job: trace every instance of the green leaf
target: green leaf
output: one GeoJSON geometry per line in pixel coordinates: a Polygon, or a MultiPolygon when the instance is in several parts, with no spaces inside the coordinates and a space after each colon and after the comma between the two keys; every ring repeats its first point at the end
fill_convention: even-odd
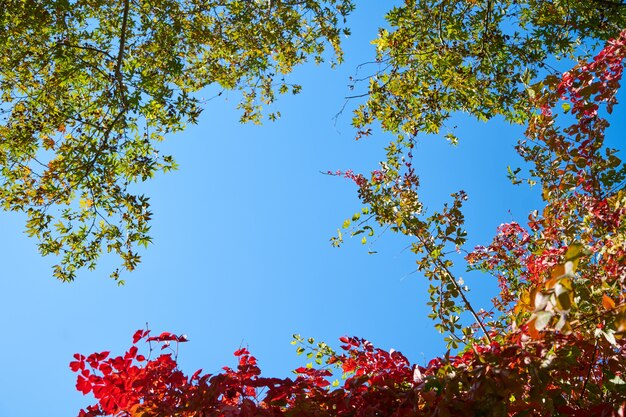
{"type": "Polygon", "coordinates": [[[564,112],[567,113],[569,112],[571,108],[571,104],[567,102],[565,102],[561,105],[564,112]]]}

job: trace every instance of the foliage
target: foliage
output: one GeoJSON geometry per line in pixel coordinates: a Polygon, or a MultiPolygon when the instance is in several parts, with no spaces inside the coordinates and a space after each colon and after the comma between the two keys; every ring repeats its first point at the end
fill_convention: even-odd
{"type": "MultiPolygon", "coordinates": [[[[450,1],[407,0],[388,14],[389,28],[378,33],[375,76],[367,77],[367,100],[354,113],[359,137],[369,135],[374,122],[398,138],[388,145],[386,161],[369,175],[335,172],[354,181],[365,207],[343,225],[365,242],[377,225],[411,237],[418,268],[429,281],[431,317],[453,351],[422,366],[412,365],[400,352],[379,350],[363,339],[343,337],[340,354],[325,344],[296,337],[297,352],[314,360],[291,378],[263,378],[255,358],[244,348],[237,350],[238,369],[224,368],[222,373],[185,375],[177,366],[178,345],[188,338],[167,333],[152,337],[146,329],[135,333],[132,346],[123,356],[113,357],[107,352],[75,356],[69,367],[78,374],[76,388],[97,401],[79,415],[154,416],[438,416],[469,415],[516,416],[605,416],[626,414],[626,165],[603,143],[620,84],[626,56],[625,4],[609,1],[450,1]],[[416,135],[445,132],[451,143],[458,139],[446,120],[461,111],[484,121],[500,115],[510,122],[527,124],[526,135],[516,148],[531,168],[524,179],[519,168],[508,173],[514,183],[541,184],[545,208],[530,215],[526,226],[514,222],[501,225],[492,243],[467,251],[463,209],[466,193],[458,190],[441,210],[428,213],[418,194],[420,182],[412,160],[416,135]],[[468,287],[454,274],[460,265],[494,276],[501,290],[490,309],[475,309],[467,295],[468,287]],[[573,69],[561,74],[552,65],[563,59],[576,62],[573,69]],[[614,36],[591,61],[589,51],[614,36]],[[170,350],[152,359],[153,343],[170,350]],[[141,339],[149,344],[147,357],[138,353],[141,339]]],[[[67,282],[74,279],[79,268],[94,268],[103,250],[120,255],[123,269],[133,270],[139,261],[137,245],[149,245],[149,198],[134,193],[133,184],[176,167],[172,156],[160,156],[155,143],[198,119],[203,103],[196,93],[208,86],[241,92],[242,121],[261,122],[261,107],[272,104],[278,94],[300,91],[284,77],[308,59],[321,62],[329,45],[339,62],[342,57],[339,41],[345,17],[354,8],[349,0],[261,1],[153,0],[149,2],[88,0],[6,0],[0,10],[0,200],[3,208],[27,214],[27,233],[38,238],[41,253],[61,256],[54,275],[67,282]]]]}
{"type": "MultiPolygon", "coordinates": [[[[528,181],[540,182],[546,204],[541,213],[531,213],[527,227],[514,223],[501,225],[492,245],[477,247],[463,258],[469,268],[494,275],[502,290],[489,311],[475,310],[466,297],[464,285],[454,276],[452,258],[465,244],[462,209],[465,193],[455,193],[451,204],[428,216],[418,198],[419,182],[408,156],[399,163],[373,172],[369,178],[352,172],[340,173],[356,182],[360,196],[377,222],[417,239],[412,248],[418,256],[418,266],[432,283],[430,304],[439,329],[448,334],[450,346],[463,346],[458,353],[431,360],[426,367],[413,365],[399,352],[376,349],[367,340],[343,337],[340,354],[325,344],[295,336],[294,344],[314,362],[295,370],[295,379],[262,378],[255,359],[245,348],[234,353],[240,359],[237,371],[226,367],[221,374],[184,376],[170,353],[151,360],[138,356],[135,345],[122,357],[108,359],[108,352],[76,357],[70,368],[79,373],[77,388],[86,394],[92,391],[98,402],[80,415],[158,416],[165,415],[196,416],[460,416],[620,416],[626,413],[626,195],[624,188],[626,169],[613,150],[602,146],[608,122],[605,117],[613,111],[626,57],[626,30],[607,44],[592,61],[579,63],[570,71],[532,86],[534,110],[518,152],[532,167],[528,181]],[[476,324],[464,327],[460,316],[464,311],[472,315],[476,324]]],[[[138,331],[132,342],[145,338],[149,342],[181,342],[187,339],[166,333],[150,338],[146,331],[138,331]]]]}
{"type": "MultiPolygon", "coordinates": [[[[502,0],[474,1],[440,0],[405,0],[403,5],[393,8],[386,17],[390,28],[381,30],[377,39],[376,76],[361,79],[368,82],[367,102],[358,108],[353,122],[363,136],[369,134],[371,124],[378,121],[383,129],[398,135],[400,139],[420,133],[438,133],[454,112],[465,112],[481,120],[486,120],[500,114],[513,123],[522,123],[528,120],[530,104],[525,90],[537,76],[543,76],[547,70],[553,72],[554,59],[587,57],[588,53],[581,45],[591,48],[618,34],[626,24],[626,10],[617,3],[597,0],[587,1],[502,0]]],[[[447,139],[456,142],[454,127],[446,126],[447,139]]]]}
{"type": "MultiPolygon", "coordinates": [[[[155,0],[150,2],[88,0],[6,0],[0,14],[0,203],[3,209],[27,214],[26,232],[39,240],[40,253],[60,257],[53,274],[61,280],[72,281],[80,268],[93,269],[103,252],[119,255],[122,264],[110,275],[118,280],[120,270],[133,270],[141,259],[137,249],[151,243],[149,198],[136,192],[134,184],[177,167],[172,156],[159,154],[157,143],[171,133],[183,130],[187,123],[196,123],[204,103],[196,93],[207,86],[216,86],[217,96],[224,90],[241,90],[242,121],[261,122],[261,107],[273,103],[277,94],[300,92],[300,86],[285,79],[294,67],[308,60],[323,61],[328,45],[341,62],[340,34],[350,32],[343,24],[354,6],[350,0],[315,0],[297,1],[270,0],[240,1],[155,0]]],[[[407,0],[386,15],[390,28],[381,30],[377,39],[376,75],[353,81],[368,80],[367,101],[355,111],[354,123],[360,136],[371,134],[370,125],[378,121],[383,129],[398,135],[398,141],[390,145],[388,165],[401,164],[417,133],[435,133],[445,128],[447,139],[456,142],[454,129],[444,124],[453,113],[463,111],[483,120],[502,114],[509,122],[524,123],[531,117],[531,81],[553,71],[554,59],[578,59],[626,25],[626,8],[613,1],[450,1],[407,0]]],[[[270,111],[268,118],[275,119],[280,113],[270,111]]]]}
{"type": "MultiPolygon", "coordinates": [[[[160,155],[156,146],[167,135],[184,129],[186,123],[196,123],[204,102],[195,93],[212,84],[223,90],[241,90],[242,121],[261,122],[261,107],[273,103],[276,94],[297,93],[301,87],[285,80],[294,67],[310,59],[321,62],[329,45],[341,61],[340,35],[349,31],[342,26],[353,7],[349,0],[265,1],[231,0],[227,1],[153,0],[147,2],[98,0],[5,0],[0,11],[0,204],[3,209],[27,214],[26,232],[40,240],[39,249],[43,255],[53,254],[62,257],[53,274],[63,281],[73,280],[79,268],[94,268],[103,250],[120,256],[122,269],[133,270],[140,259],[136,246],[148,246],[151,214],[147,197],[135,194],[132,184],[177,167],[171,155],[160,155]]],[[[118,269],[110,275],[117,280],[118,269]]],[[[279,114],[269,113],[270,120],[279,114]]]]}
{"type": "MultiPolygon", "coordinates": [[[[375,76],[354,79],[355,88],[363,79],[369,82],[365,96],[368,100],[357,108],[353,122],[359,130],[357,138],[370,135],[375,121],[385,131],[395,134],[397,138],[388,144],[386,159],[369,175],[338,171],[330,174],[344,176],[355,181],[365,208],[343,224],[351,236],[361,235],[362,244],[375,232],[375,225],[416,238],[411,247],[418,257],[417,267],[431,282],[429,290],[431,316],[451,349],[473,343],[477,333],[490,342],[490,328],[501,330],[512,324],[505,316],[473,308],[465,293],[470,290],[454,274],[455,265],[462,264],[496,274],[503,288],[500,299],[494,299],[494,308],[506,312],[522,288],[524,267],[517,258],[521,255],[520,243],[530,244],[531,236],[516,224],[502,226],[498,237],[485,253],[474,253],[464,260],[466,237],[462,207],[468,195],[462,190],[452,194],[452,200],[439,211],[427,212],[417,192],[421,181],[412,163],[415,142],[426,134],[442,133],[454,145],[458,139],[453,128],[445,122],[456,113],[462,112],[485,121],[499,115],[511,123],[529,123],[528,140],[517,147],[520,154],[537,168],[527,180],[531,185],[541,182],[544,186],[566,173],[559,165],[561,156],[553,156],[558,149],[530,150],[538,125],[552,121],[536,117],[537,108],[544,113],[565,93],[564,86],[582,66],[566,74],[562,85],[559,71],[554,67],[559,60],[586,61],[597,46],[626,26],[626,9],[619,3],[593,1],[589,2],[499,1],[475,2],[407,0],[387,14],[389,29],[381,29],[375,43],[377,51],[375,76]],[[490,251],[508,254],[506,262],[497,273],[478,261],[490,251]],[[473,326],[464,326],[463,314],[472,316],[473,326]]],[[[541,325],[557,316],[563,318],[558,327],[568,325],[564,305],[557,306],[555,291],[559,291],[562,303],[575,297],[568,278],[550,283],[544,301],[561,312],[536,311],[541,325]]],[[[582,164],[588,163],[595,170],[609,170],[595,174],[611,177],[612,187],[620,188],[621,174],[616,171],[621,164],[614,151],[608,149],[604,163],[588,152],[570,156],[582,164]]],[[[613,67],[613,85],[605,86],[605,94],[615,94],[621,61],[606,64],[613,67]]],[[[584,100],[574,96],[579,106],[594,98],[602,81],[583,91],[584,100]]],[[[601,149],[604,119],[588,140],[601,149]]],[[[560,242],[563,257],[568,244],[580,245],[574,233],[571,238],[560,242]]],[[[560,265],[578,265],[579,252],[571,249],[572,263],[560,265]]],[[[515,184],[520,183],[518,169],[508,173],[515,184]]],[[[599,76],[591,66],[581,71],[588,76],[599,76]]],[[[543,197],[552,204],[558,204],[547,189],[543,197]]],[[[332,243],[337,246],[344,242],[341,230],[332,243]]],[[[563,187],[580,185],[570,179],[563,187]]],[[[534,288],[526,296],[532,298],[539,289],[534,288]]],[[[571,219],[566,212],[560,212],[562,219],[571,219]]],[[[609,111],[614,104],[610,99],[606,103],[609,111]]],[[[609,99],[599,93],[597,100],[609,99]]],[[[573,127],[564,132],[574,135],[573,127]]],[[[595,60],[604,60],[602,53],[595,60]]]]}

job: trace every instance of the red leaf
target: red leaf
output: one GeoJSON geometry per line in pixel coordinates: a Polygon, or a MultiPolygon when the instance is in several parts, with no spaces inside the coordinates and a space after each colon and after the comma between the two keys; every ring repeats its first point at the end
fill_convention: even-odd
{"type": "Polygon", "coordinates": [[[148,330],[137,330],[133,336],[133,344],[135,344],[141,339],[149,334],[151,332],[148,330]]]}
{"type": "Polygon", "coordinates": [[[83,375],[79,375],[77,379],[76,388],[84,394],[82,395],[84,395],[88,394],[91,390],[92,389],[92,385],[83,375]]]}
{"type": "Polygon", "coordinates": [[[148,342],[153,341],[161,342],[168,341],[173,341],[177,340],[177,336],[172,334],[168,332],[163,332],[158,336],[154,336],[147,339],[148,342]]]}
{"type": "Polygon", "coordinates": [[[102,363],[98,369],[102,372],[102,374],[106,376],[111,374],[112,372],[112,366],[107,363],[102,363]]]}
{"type": "Polygon", "coordinates": [[[72,361],[69,366],[73,372],[77,372],[84,369],[84,362],[82,361],[72,361]]]}
{"type": "Polygon", "coordinates": [[[138,350],[139,349],[135,346],[132,346],[124,356],[124,359],[132,359],[136,357],[138,350]]]}
{"type": "Polygon", "coordinates": [[[353,359],[349,358],[345,360],[342,365],[343,372],[346,373],[353,371],[356,369],[357,365],[356,361],[353,359]]]}
{"type": "Polygon", "coordinates": [[[330,385],[330,383],[328,380],[324,379],[320,379],[316,381],[316,385],[321,388],[322,388],[326,387],[330,385]]]}
{"type": "Polygon", "coordinates": [[[245,348],[241,348],[234,352],[234,356],[238,356],[247,355],[249,354],[249,351],[245,348]]]}

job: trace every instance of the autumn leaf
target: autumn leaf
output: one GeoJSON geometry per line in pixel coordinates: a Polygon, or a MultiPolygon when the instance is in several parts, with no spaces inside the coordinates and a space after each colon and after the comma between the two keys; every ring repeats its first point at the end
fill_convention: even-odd
{"type": "Polygon", "coordinates": [[[602,301],[602,306],[607,310],[611,310],[615,309],[616,305],[612,298],[605,294],[603,294],[602,301]]]}

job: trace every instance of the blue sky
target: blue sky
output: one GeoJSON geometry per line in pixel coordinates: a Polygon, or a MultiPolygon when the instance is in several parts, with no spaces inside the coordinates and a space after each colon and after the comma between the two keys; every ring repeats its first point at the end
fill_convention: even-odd
{"type": "MultiPolygon", "coordinates": [[[[186,333],[191,341],[180,348],[180,367],[190,374],[200,367],[211,373],[235,364],[232,351],[247,345],[267,375],[284,376],[302,363],[290,342],[293,332],[332,344],[342,335],[365,337],[381,348],[399,350],[420,365],[445,351],[442,339],[427,318],[427,281],[415,272],[414,256],[406,248],[410,241],[387,232],[370,247],[379,253],[370,256],[357,239],[349,240],[338,250],[328,243],[344,220],[360,209],[354,185],[348,180],[322,175],[319,171],[352,169],[358,172],[376,168],[388,138],[380,134],[355,142],[349,111],[334,120],[349,92],[348,79],[358,64],[372,59],[374,48],[368,43],[375,35],[389,2],[371,1],[362,4],[351,20],[353,35],[345,41],[346,63],[337,69],[311,65],[298,69],[291,78],[304,85],[301,95],[281,98],[275,107],[283,113],[280,121],[259,126],[239,125],[235,93],[209,102],[198,124],[164,142],[163,153],[173,153],[181,169],[138,186],[141,191],[150,196],[154,218],[152,233],[154,244],[143,252],[143,262],[135,273],[123,275],[127,285],[118,288],[109,278],[106,260],[96,272],[82,273],[74,284],[57,283],[51,276],[52,259],[39,257],[35,241],[23,235],[23,217],[13,214],[0,214],[4,234],[0,244],[4,287],[0,295],[0,320],[4,336],[3,353],[0,357],[0,417],[71,416],[93,401],[74,390],[75,378],[67,366],[73,354],[109,350],[118,355],[130,345],[132,334],[147,323],[154,332],[186,333]]],[[[454,148],[441,139],[427,138],[417,145],[415,164],[422,178],[422,195],[426,205],[436,210],[449,194],[463,188],[469,195],[466,211],[470,243],[488,243],[500,223],[525,219],[529,211],[540,206],[538,191],[509,185],[505,167],[522,163],[513,148],[523,131],[496,121],[486,124],[460,118],[457,122],[461,143],[454,148]]],[[[467,277],[474,300],[487,301],[494,288],[488,277],[467,277]]]]}

